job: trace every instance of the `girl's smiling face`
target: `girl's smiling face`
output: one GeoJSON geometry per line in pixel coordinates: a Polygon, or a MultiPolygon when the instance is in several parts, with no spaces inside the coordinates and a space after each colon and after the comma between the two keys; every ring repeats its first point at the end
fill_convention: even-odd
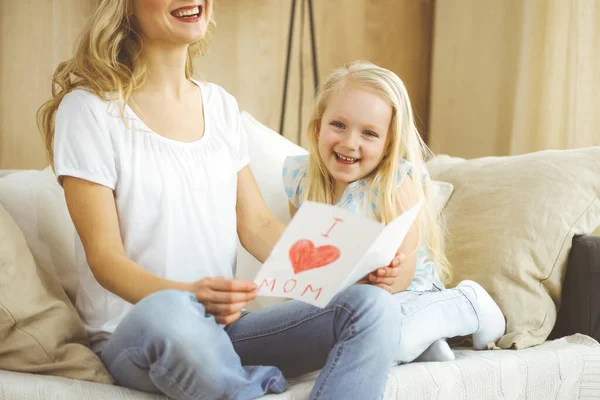
{"type": "Polygon", "coordinates": [[[341,89],[332,93],[320,123],[318,138],[318,149],[325,166],[333,177],[335,184],[336,192],[345,187],[350,183],[370,175],[378,167],[386,152],[386,148],[390,123],[392,116],[392,106],[380,96],[347,82],[341,89]]]}

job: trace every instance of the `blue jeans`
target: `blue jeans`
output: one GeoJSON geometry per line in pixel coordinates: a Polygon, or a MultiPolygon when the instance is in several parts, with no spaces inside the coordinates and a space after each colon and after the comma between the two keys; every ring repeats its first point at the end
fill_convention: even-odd
{"type": "Polygon", "coordinates": [[[398,316],[402,320],[401,333],[402,339],[398,347],[395,360],[401,363],[407,363],[413,361],[435,341],[442,338],[450,338],[469,335],[477,331],[480,326],[480,320],[474,304],[475,299],[470,291],[459,288],[445,289],[441,290],[434,287],[434,290],[422,292],[410,291],[399,292],[393,295],[396,302],[399,307],[398,316]]]}
{"type": "Polygon", "coordinates": [[[282,393],[287,387],[286,377],[294,377],[322,368],[309,399],[377,400],[382,398],[388,373],[394,362],[401,334],[401,318],[398,318],[399,304],[390,293],[370,285],[353,285],[341,292],[323,309],[298,301],[290,301],[246,314],[237,321],[224,328],[220,327],[191,293],[175,291],[158,292],[140,301],[123,319],[102,350],[101,358],[119,385],[147,392],[163,393],[174,399],[253,399],[268,393],[282,393]]]}

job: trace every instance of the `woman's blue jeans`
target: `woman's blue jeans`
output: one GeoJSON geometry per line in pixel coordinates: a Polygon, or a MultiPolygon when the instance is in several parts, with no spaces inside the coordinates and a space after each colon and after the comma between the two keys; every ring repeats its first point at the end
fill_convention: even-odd
{"type": "Polygon", "coordinates": [[[119,384],[146,392],[163,393],[177,400],[253,399],[268,393],[281,393],[287,388],[286,379],[321,369],[309,399],[377,400],[382,398],[388,373],[393,364],[413,361],[438,338],[469,335],[479,329],[479,318],[476,311],[474,293],[458,288],[427,292],[402,292],[392,295],[382,289],[369,285],[353,285],[341,292],[323,309],[298,301],[290,301],[243,315],[239,320],[224,328],[218,325],[191,293],[175,291],[158,292],[139,302],[121,322],[101,353],[102,359],[119,384]]]}
{"type": "Polygon", "coordinates": [[[394,363],[395,351],[401,339],[399,304],[391,294],[372,285],[353,285],[341,292],[323,309],[298,301],[289,301],[257,311],[248,313],[232,324],[222,328],[191,293],[176,291],[158,292],[140,301],[123,319],[100,353],[103,361],[119,385],[147,392],[163,393],[177,400],[253,399],[265,394],[283,392],[287,386],[286,377],[293,377],[322,369],[311,393],[310,399],[378,400],[382,398],[388,373],[394,363]]]}

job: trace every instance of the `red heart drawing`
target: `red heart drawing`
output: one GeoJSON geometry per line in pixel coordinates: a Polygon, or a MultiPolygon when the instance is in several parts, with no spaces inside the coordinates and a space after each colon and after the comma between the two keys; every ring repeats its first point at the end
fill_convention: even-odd
{"type": "Polygon", "coordinates": [[[330,245],[322,246],[315,248],[314,244],[309,240],[305,239],[301,239],[294,243],[289,250],[289,257],[293,266],[294,272],[296,274],[309,270],[323,267],[337,260],[340,256],[340,252],[337,247],[330,245]]]}

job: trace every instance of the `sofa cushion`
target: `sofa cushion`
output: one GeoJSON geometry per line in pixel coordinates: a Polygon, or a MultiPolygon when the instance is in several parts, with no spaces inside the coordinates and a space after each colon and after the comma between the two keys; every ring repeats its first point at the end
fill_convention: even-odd
{"type": "Polygon", "coordinates": [[[48,167],[44,171],[32,170],[26,170],[13,173],[0,179],[0,202],[16,222],[23,234],[38,266],[44,269],[53,279],[58,279],[68,296],[70,300],[74,302],[78,284],[77,270],[75,263],[75,229],[69,215],[62,188],[58,184],[55,176],[48,167]]]}
{"type": "Polygon", "coordinates": [[[453,183],[456,189],[445,210],[449,234],[448,258],[453,265],[454,285],[464,279],[473,279],[485,287],[499,304],[507,319],[507,334],[497,343],[500,348],[522,348],[540,344],[547,338],[555,324],[565,270],[573,236],[577,234],[590,234],[600,223],[600,147],[573,150],[545,151],[518,156],[483,158],[448,164],[430,166],[432,177],[453,183]]]}
{"type": "Polygon", "coordinates": [[[37,267],[21,231],[6,210],[0,204],[0,368],[14,371],[39,373],[105,383],[111,383],[112,379],[99,358],[87,347],[88,341],[86,333],[73,306],[68,299],[59,282],[52,278],[42,269],[37,267]]]}

